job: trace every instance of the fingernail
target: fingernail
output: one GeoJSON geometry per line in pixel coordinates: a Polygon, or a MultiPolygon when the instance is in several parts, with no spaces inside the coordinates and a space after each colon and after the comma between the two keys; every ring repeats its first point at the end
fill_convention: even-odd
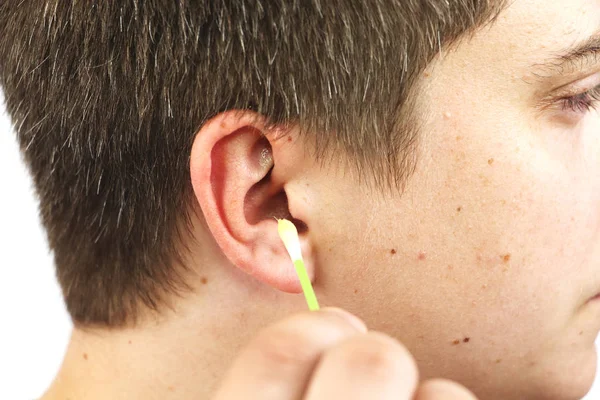
{"type": "Polygon", "coordinates": [[[321,312],[324,312],[334,314],[342,318],[352,325],[356,329],[360,332],[365,333],[367,332],[367,328],[364,322],[354,315],[340,308],[329,307],[321,309],[321,312]]]}

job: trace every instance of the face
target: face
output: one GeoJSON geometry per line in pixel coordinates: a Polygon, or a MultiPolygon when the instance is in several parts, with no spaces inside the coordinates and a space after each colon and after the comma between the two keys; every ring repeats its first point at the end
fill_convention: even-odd
{"type": "Polygon", "coordinates": [[[496,22],[451,49],[445,49],[422,77],[419,98],[423,124],[417,169],[403,194],[385,194],[357,186],[355,180],[333,168],[325,174],[315,167],[310,189],[316,203],[337,205],[324,209],[307,222],[316,244],[317,282],[322,303],[345,307],[363,318],[371,328],[397,336],[414,354],[424,377],[442,376],[461,381],[482,398],[574,399],[583,396],[593,381],[596,360],[594,341],[600,328],[600,300],[591,300],[600,290],[600,115],[590,107],[600,84],[600,57],[590,57],[558,67],[556,56],[584,41],[600,29],[600,3],[596,0],[516,0],[504,11],[496,22]],[[555,68],[542,66],[551,61],[555,68]]]}

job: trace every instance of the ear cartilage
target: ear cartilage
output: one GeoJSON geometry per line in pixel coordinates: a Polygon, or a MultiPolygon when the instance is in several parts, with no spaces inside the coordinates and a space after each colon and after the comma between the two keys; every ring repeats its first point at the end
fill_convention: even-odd
{"type": "Polygon", "coordinates": [[[298,234],[296,227],[292,222],[286,219],[278,219],[278,232],[280,237],[283,242],[286,249],[292,260],[301,284],[302,289],[306,299],[310,311],[316,311],[320,309],[311,283],[305,268],[301,252],[298,234]]]}

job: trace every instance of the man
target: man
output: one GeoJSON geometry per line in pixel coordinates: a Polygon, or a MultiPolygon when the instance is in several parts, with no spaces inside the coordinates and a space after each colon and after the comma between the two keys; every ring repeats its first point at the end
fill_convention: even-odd
{"type": "Polygon", "coordinates": [[[33,175],[58,275],[75,328],[63,366],[44,399],[217,399],[471,398],[464,386],[481,399],[579,399],[590,388],[597,362],[593,342],[600,328],[600,118],[595,108],[600,97],[600,3],[595,0],[449,0],[146,2],[60,2],[56,0],[0,3],[0,78],[26,161],[33,175]],[[338,309],[298,315],[260,333],[264,327],[306,308],[296,273],[277,234],[275,217],[292,219],[298,228],[307,269],[321,305],[340,307],[358,316],[366,325],[338,309]]]}

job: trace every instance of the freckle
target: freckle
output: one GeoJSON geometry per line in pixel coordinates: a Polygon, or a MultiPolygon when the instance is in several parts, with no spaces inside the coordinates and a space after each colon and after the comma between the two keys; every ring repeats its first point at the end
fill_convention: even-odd
{"type": "Polygon", "coordinates": [[[460,207],[457,207],[456,211],[459,212],[463,211],[462,210],[462,206],[458,206],[460,207]]]}
{"type": "Polygon", "coordinates": [[[391,249],[390,252],[393,256],[394,255],[397,253],[396,249],[391,249]]]}
{"type": "Polygon", "coordinates": [[[424,339],[424,335],[418,335],[417,338],[420,339],[424,339]]]}
{"type": "Polygon", "coordinates": [[[331,252],[332,251],[332,247],[329,247],[328,250],[328,252],[331,252]]]}
{"type": "Polygon", "coordinates": [[[481,254],[477,254],[476,258],[478,262],[479,261],[482,261],[482,256],[481,254]]]}
{"type": "Polygon", "coordinates": [[[170,391],[174,391],[176,389],[172,386],[168,386],[168,390],[170,391]]]}
{"type": "Polygon", "coordinates": [[[501,257],[504,262],[504,263],[508,263],[509,262],[511,258],[511,254],[507,254],[509,253],[506,254],[502,256],[501,257]]]}
{"type": "Polygon", "coordinates": [[[580,336],[583,335],[584,331],[580,331],[579,334],[580,336]]]}
{"type": "Polygon", "coordinates": [[[460,344],[460,340],[457,339],[452,342],[453,345],[456,345],[460,344]]]}
{"type": "Polygon", "coordinates": [[[447,113],[446,111],[443,115],[445,119],[450,119],[452,117],[452,113],[447,111],[447,113]]]}
{"type": "Polygon", "coordinates": [[[426,253],[424,252],[420,252],[418,256],[418,258],[421,262],[422,261],[426,259],[426,253]]]}
{"type": "Polygon", "coordinates": [[[496,359],[495,363],[497,364],[501,363],[502,359],[496,359]]]}
{"type": "Polygon", "coordinates": [[[207,282],[207,278],[206,277],[202,277],[201,279],[201,283],[204,284],[208,283],[207,282]]]}
{"type": "Polygon", "coordinates": [[[491,165],[494,163],[494,159],[492,158],[491,157],[488,161],[488,164],[491,165]]]}
{"type": "Polygon", "coordinates": [[[358,293],[358,289],[354,289],[354,294],[357,294],[358,293]]]}
{"type": "Polygon", "coordinates": [[[487,284],[484,284],[480,287],[483,289],[487,289],[488,285],[487,287],[487,284]]]}
{"type": "Polygon", "coordinates": [[[456,141],[461,141],[462,140],[462,136],[456,136],[456,141]]]}
{"type": "Polygon", "coordinates": [[[84,360],[88,360],[88,354],[87,353],[83,353],[83,356],[84,360]]]}
{"type": "Polygon", "coordinates": [[[469,337],[465,337],[463,340],[464,343],[467,343],[471,340],[470,339],[469,337]]]}
{"type": "Polygon", "coordinates": [[[132,341],[130,340],[129,339],[128,344],[132,344],[132,341]]]}

